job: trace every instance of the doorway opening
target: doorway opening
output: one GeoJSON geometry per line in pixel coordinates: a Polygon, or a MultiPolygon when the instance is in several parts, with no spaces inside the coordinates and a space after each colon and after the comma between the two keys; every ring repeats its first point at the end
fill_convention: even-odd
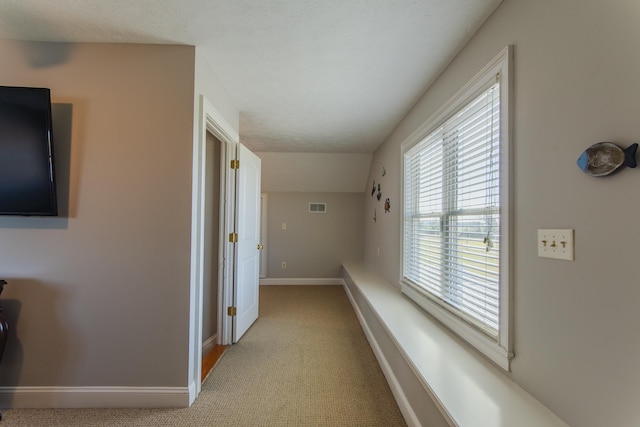
{"type": "MultiPolygon", "coordinates": [[[[192,174],[192,228],[189,335],[189,406],[193,403],[201,391],[203,350],[203,343],[211,338],[203,330],[203,312],[205,280],[205,267],[210,264],[209,276],[213,281],[217,275],[216,333],[215,344],[231,344],[231,321],[222,308],[231,305],[233,294],[233,269],[227,265],[233,258],[233,249],[231,245],[226,245],[224,237],[233,227],[234,222],[233,213],[235,183],[231,180],[226,166],[234,156],[239,139],[238,133],[210,103],[205,97],[200,96],[200,120],[198,133],[194,137],[193,167],[192,174]],[[219,177],[219,189],[218,202],[219,208],[217,245],[209,233],[205,233],[205,223],[215,223],[210,217],[207,221],[207,151],[214,151],[214,158],[217,147],[221,164],[218,174],[212,173],[212,177],[219,177]],[[210,240],[209,247],[218,247],[217,259],[211,261],[211,251],[205,251],[206,240],[210,240]],[[219,141],[208,147],[207,133],[219,141]]],[[[216,205],[212,197],[208,205],[216,205]]]]}
{"type": "Polygon", "coordinates": [[[221,202],[221,185],[223,178],[222,142],[207,130],[206,135],[205,160],[203,250],[202,312],[202,358],[201,381],[204,381],[206,377],[226,348],[220,341],[218,333],[218,327],[221,302],[219,302],[220,296],[223,265],[220,261],[220,254],[221,248],[220,241],[224,231],[221,219],[224,217],[223,206],[221,202]]]}
{"type": "Polygon", "coordinates": [[[201,390],[203,342],[210,338],[205,337],[203,320],[205,272],[210,283],[217,277],[217,328],[216,344],[229,345],[238,340],[258,316],[258,291],[260,236],[260,189],[261,163],[259,158],[240,143],[238,133],[202,95],[200,101],[201,120],[198,136],[194,139],[193,168],[192,240],[189,337],[189,406],[194,402],[201,390]],[[213,166],[209,167],[212,179],[219,175],[219,218],[218,251],[217,258],[211,259],[212,247],[216,246],[210,230],[215,227],[214,213],[215,209],[215,196],[210,196],[207,183],[207,152],[212,151],[215,159],[215,147],[219,147],[220,170],[218,174],[212,172],[213,166]],[[220,142],[209,148],[207,141],[208,132],[220,142]],[[204,233],[208,223],[209,233],[204,233]]]}
{"type": "Polygon", "coordinates": [[[261,230],[260,232],[261,242],[262,248],[260,256],[260,279],[267,278],[267,251],[268,247],[267,240],[267,205],[268,197],[266,193],[262,193],[260,199],[261,230]]]}

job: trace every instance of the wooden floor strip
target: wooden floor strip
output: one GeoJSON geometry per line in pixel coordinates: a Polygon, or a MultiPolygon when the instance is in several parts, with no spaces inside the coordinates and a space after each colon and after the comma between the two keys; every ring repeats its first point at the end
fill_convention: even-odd
{"type": "Polygon", "coordinates": [[[211,370],[215,365],[222,355],[226,349],[227,345],[218,345],[216,344],[210,352],[203,358],[202,363],[202,369],[201,382],[205,382],[204,381],[211,370]]]}

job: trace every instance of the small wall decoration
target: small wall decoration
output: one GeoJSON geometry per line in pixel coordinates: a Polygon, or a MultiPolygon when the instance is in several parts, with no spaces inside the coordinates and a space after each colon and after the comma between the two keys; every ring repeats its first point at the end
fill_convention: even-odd
{"type": "MultiPolygon", "coordinates": [[[[381,189],[381,183],[373,180],[371,192],[372,198],[375,194],[377,200],[380,201],[384,198],[381,189]]],[[[384,213],[390,213],[390,198],[386,198],[383,204],[384,209],[384,213]]],[[[375,208],[372,220],[375,224],[377,221],[377,211],[375,208]]],[[[387,174],[386,168],[382,165],[381,172],[381,176],[383,177],[387,174]]]]}
{"type": "Polygon", "coordinates": [[[635,155],[639,145],[636,143],[624,149],[610,142],[601,142],[591,146],[585,150],[577,160],[577,164],[580,169],[588,175],[597,177],[609,175],[623,166],[634,168],[637,166],[635,155]]]}

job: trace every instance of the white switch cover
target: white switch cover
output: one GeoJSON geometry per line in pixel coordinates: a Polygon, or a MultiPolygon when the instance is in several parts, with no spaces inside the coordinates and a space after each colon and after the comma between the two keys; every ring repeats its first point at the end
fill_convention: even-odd
{"type": "Polygon", "coordinates": [[[574,260],[574,229],[538,229],[538,243],[538,256],[541,257],[558,259],[572,261],[574,260]]]}

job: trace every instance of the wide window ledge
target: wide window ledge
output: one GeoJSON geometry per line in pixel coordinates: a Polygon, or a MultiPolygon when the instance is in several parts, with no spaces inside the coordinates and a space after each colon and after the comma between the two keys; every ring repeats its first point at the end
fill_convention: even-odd
{"type": "Polygon", "coordinates": [[[503,369],[508,372],[510,371],[510,363],[513,355],[505,348],[500,346],[495,340],[479,331],[466,322],[460,317],[416,291],[412,286],[401,285],[402,292],[406,295],[427,312],[441,322],[503,369]]]}
{"type": "MultiPolygon", "coordinates": [[[[454,426],[493,427],[518,427],[567,426],[563,421],[517,384],[498,368],[431,318],[383,278],[360,263],[345,263],[343,266],[347,292],[359,294],[395,344],[398,351],[410,366],[449,424],[454,426]]],[[[362,309],[355,307],[357,313],[362,309]]],[[[384,372],[388,375],[393,372],[384,372]]]]}

